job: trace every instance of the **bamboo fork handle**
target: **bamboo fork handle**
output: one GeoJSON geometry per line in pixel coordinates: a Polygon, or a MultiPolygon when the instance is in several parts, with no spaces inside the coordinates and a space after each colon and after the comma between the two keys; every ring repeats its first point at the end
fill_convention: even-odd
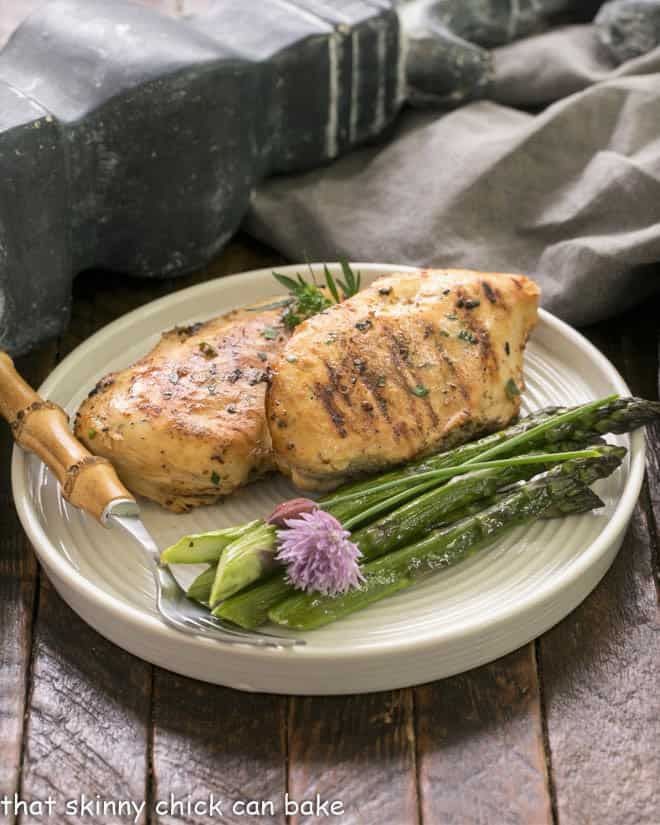
{"type": "Polygon", "coordinates": [[[36,454],[55,474],[62,488],[64,498],[74,505],[86,511],[103,524],[108,504],[119,499],[135,502],[134,498],[117,477],[115,470],[107,459],[92,455],[75,437],[68,427],[68,417],[61,407],[40,397],[18,374],[10,357],[5,352],[0,352],[0,415],[9,422],[15,441],[23,448],[36,454]]]}

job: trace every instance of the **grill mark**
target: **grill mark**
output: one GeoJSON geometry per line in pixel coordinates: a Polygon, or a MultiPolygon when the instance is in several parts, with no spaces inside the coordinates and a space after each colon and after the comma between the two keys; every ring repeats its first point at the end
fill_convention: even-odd
{"type": "Polygon", "coordinates": [[[489,372],[496,372],[499,366],[499,362],[493,348],[489,332],[485,327],[478,322],[476,318],[466,319],[466,323],[473,335],[477,337],[478,341],[484,368],[484,373],[489,372]]]}
{"type": "Polygon", "coordinates": [[[497,297],[498,297],[496,292],[488,281],[484,280],[482,283],[483,290],[488,300],[494,305],[497,301],[497,297]]]}
{"type": "Polygon", "coordinates": [[[315,393],[323,405],[327,413],[341,438],[346,438],[347,434],[344,417],[340,411],[335,407],[335,400],[332,391],[327,387],[318,382],[314,384],[315,393]]]}
{"type": "Polygon", "coordinates": [[[403,362],[406,366],[411,366],[410,361],[410,348],[408,343],[402,335],[396,335],[388,328],[385,329],[391,340],[391,349],[396,356],[399,363],[403,362]]]}
{"type": "Polygon", "coordinates": [[[433,426],[435,426],[439,423],[439,419],[433,407],[430,397],[426,395],[426,397],[420,399],[426,407],[433,426]]]}
{"type": "Polygon", "coordinates": [[[452,376],[455,380],[454,384],[461,394],[465,401],[469,401],[469,393],[464,383],[461,379],[455,364],[451,358],[445,350],[442,350],[441,356],[445,362],[452,376]]]}
{"type": "Polygon", "coordinates": [[[330,384],[334,390],[337,386],[337,373],[332,364],[328,361],[324,359],[323,363],[327,373],[330,384]]]}
{"type": "MultiPolygon", "coordinates": [[[[406,344],[401,341],[387,326],[384,331],[389,341],[389,346],[395,381],[399,386],[403,388],[404,392],[409,395],[410,401],[407,406],[408,411],[412,413],[415,423],[417,429],[422,432],[422,424],[417,407],[412,401],[411,389],[406,370],[406,360],[409,356],[409,350],[406,344]]],[[[396,424],[392,429],[398,441],[402,435],[408,435],[407,428],[402,426],[402,424],[396,424]]]]}
{"type": "MultiPolygon", "coordinates": [[[[428,413],[432,426],[436,426],[439,420],[432,403],[432,399],[428,396],[421,398],[415,396],[414,401],[411,396],[410,408],[412,408],[417,427],[422,434],[424,431],[424,422],[420,418],[418,414],[418,402],[422,401],[428,413]]],[[[423,377],[419,370],[415,368],[410,359],[410,349],[407,343],[400,340],[396,336],[392,335],[406,366],[409,370],[414,380],[415,385],[423,383],[423,377]]],[[[402,384],[407,392],[411,393],[412,389],[402,368],[397,371],[402,375],[404,379],[402,384]]],[[[393,353],[394,360],[396,366],[396,353],[393,353]]],[[[434,328],[428,324],[432,333],[434,328]]],[[[428,337],[425,329],[424,338],[428,337]]]]}
{"type": "Polygon", "coordinates": [[[391,419],[388,407],[387,400],[380,391],[378,383],[380,376],[367,368],[360,376],[363,385],[372,396],[376,402],[381,413],[387,423],[391,425],[391,419]]]}
{"type": "Polygon", "coordinates": [[[341,400],[345,402],[348,407],[352,407],[352,399],[350,393],[350,387],[346,384],[342,384],[342,374],[346,372],[345,358],[340,370],[337,370],[330,362],[326,361],[323,362],[329,377],[330,383],[329,390],[334,394],[335,400],[341,400]]]}

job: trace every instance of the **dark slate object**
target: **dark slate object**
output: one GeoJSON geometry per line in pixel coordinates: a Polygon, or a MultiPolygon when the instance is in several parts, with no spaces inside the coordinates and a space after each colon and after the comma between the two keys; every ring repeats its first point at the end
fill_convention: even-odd
{"type": "Polygon", "coordinates": [[[618,61],[623,62],[643,55],[660,45],[660,0],[614,0],[603,5],[595,21],[600,39],[618,61]]]}
{"type": "Polygon", "coordinates": [[[437,13],[437,3],[426,1],[401,6],[401,19],[407,35],[406,58],[406,74],[408,85],[408,101],[418,106],[455,106],[468,100],[484,96],[487,92],[493,70],[491,53],[485,49],[463,39],[450,30],[437,13]]]}
{"type": "Polygon", "coordinates": [[[502,45],[518,37],[529,35],[545,27],[547,18],[551,15],[564,10],[570,4],[570,0],[427,0],[426,4],[430,9],[430,14],[438,24],[442,24],[458,36],[479,45],[487,47],[502,45]]]}
{"type": "MultiPolygon", "coordinates": [[[[433,14],[448,0],[414,0],[402,9],[392,0],[217,0],[203,16],[179,21],[123,0],[52,0],[27,19],[0,54],[0,164],[4,186],[0,190],[0,346],[16,355],[63,330],[69,314],[71,281],[76,273],[95,266],[145,277],[169,277],[200,267],[219,251],[242,221],[255,185],[267,175],[302,171],[327,162],[354,147],[386,133],[404,102],[450,105],[483,95],[489,81],[490,55],[460,38],[433,14]],[[424,5],[422,14],[407,34],[405,18],[415,5],[424,5]]],[[[500,0],[492,3],[494,18],[510,20],[511,8],[500,0]]],[[[469,0],[464,16],[453,14],[456,25],[469,21],[481,4],[469,0]]],[[[520,8],[555,6],[562,0],[518,0],[520,8]]]]}

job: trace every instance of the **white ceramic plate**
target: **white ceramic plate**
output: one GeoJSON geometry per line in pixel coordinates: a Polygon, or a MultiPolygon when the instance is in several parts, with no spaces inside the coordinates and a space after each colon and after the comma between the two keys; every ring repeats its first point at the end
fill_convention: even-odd
{"type": "MultiPolygon", "coordinates": [[[[546,522],[515,531],[495,546],[417,586],[328,627],[306,634],[307,646],[288,649],[262,649],[245,646],[226,646],[177,634],[162,623],[154,610],[152,581],[137,549],[120,533],[101,526],[63,501],[53,477],[38,460],[16,448],[13,458],[13,490],[20,518],[51,581],[69,605],[100,633],[137,656],[180,674],[245,690],[295,694],[339,694],[391,689],[445,677],[497,658],[541,634],[569,613],[594,587],[614,560],[641,488],[644,463],[644,440],[641,432],[615,440],[631,448],[622,470],[595,487],[607,506],[597,513],[546,522]]],[[[108,371],[126,366],[152,347],[161,331],[176,324],[202,319],[279,292],[269,269],[215,280],[171,295],[134,311],[99,331],[65,359],[41,387],[41,392],[73,413],[90,388],[108,371]]],[[[529,410],[550,404],[574,404],[629,390],[613,366],[577,332],[544,311],[527,349],[525,408],[529,410]]],[[[187,515],[174,515],[144,501],[144,522],[162,547],[184,534],[218,528],[268,514],[276,503],[293,491],[288,482],[279,477],[253,485],[220,506],[200,508],[187,515]]],[[[366,280],[404,268],[377,264],[357,265],[366,280]]]]}

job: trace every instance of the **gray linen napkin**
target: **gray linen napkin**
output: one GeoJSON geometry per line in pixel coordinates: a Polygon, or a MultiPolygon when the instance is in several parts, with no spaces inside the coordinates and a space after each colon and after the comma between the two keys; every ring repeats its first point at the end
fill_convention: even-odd
{"type": "Polygon", "coordinates": [[[244,228],[295,261],[348,259],[429,266],[446,266],[529,273],[541,283],[544,306],[573,324],[586,324],[625,309],[660,286],[660,204],[660,49],[617,66],[597,38],[593,25],[562,27],[495,50],[495,77],[488,101],[476,102],[447,113],[409,110],[404,112],[390,141],[358,150],[328,166],[305,174],[273,178],[261,185],[244,228]]]}

